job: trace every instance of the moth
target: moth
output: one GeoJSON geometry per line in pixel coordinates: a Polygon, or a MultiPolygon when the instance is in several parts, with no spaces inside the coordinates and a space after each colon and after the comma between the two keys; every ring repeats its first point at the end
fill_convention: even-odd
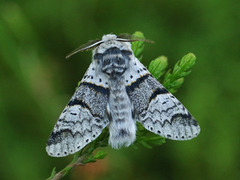
{"type": "Polygon", "coordinates": [[[200,128],[197,122],[179,100],[178,100],[170,93],[158,82],[135,56],[131,48],[131,42],[143,39],[138,39],[124,38],[113,34],[103,35],[101,40],[94,41],[88,44],[81,46],[66,57],[69,57],[78,52],[93,49],[92,62],[71,99],[61,114],[51,134],[47,143],[46,150],[49,155],[55,157],[63,157],[78,151],[97,138],[101,133],[104,128],[109,127],[109,143],[112,147],[117,149],[123,146],[129,147],[136,139],[136,121],[140,122],[147,130],[166,138],[174,140],[189,140],[197,136],[200,132],[200,128]]]}

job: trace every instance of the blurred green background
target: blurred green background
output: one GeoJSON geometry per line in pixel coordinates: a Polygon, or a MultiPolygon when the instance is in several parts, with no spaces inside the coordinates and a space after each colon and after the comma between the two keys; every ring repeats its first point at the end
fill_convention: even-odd
{"type": "Polygon", "coordinates": [[[65,60],[65,56],[75,48],[91,39],[101,38],[102,34],[113,33],[132,33],[138,30],[142,31],[148,39],[154,40],[156,44],[145,44],[143,63],[147,66],[150,61],[160,55],[168,56],[170,68],[185,54],[192,51],[197,57],[197,62],[191,74],[185,78],[185,82],[176,95],[196,118],[201,126],[201,132],[198,138],[185,142],[177,142],[168,140],[162,146],[151,149],[139,148],[132,148],[117,150],[107,149],[108,154],[107,158],[86,166],[77,168],[64,178],[73,180],[80,179],[92,180],[97,179],[106,180],[117,179],[164,179],[240,179],[240,142],[239,138],[240,130],[240,98],[239,94],[240,82],[240,0],[211,0],[207,1],[199,0],[160,0],[156,1],[146,0],[87,0],[20,0],[16,1],[6,0],[0,0],[0,7],[0,170],[0,179],[31,179],[35,180],[48,178],[54,166],[59,170],[65,166],[71,161],[73,157],[59,158],[49,157],[45,151],[46,142],[51,131],[61,112],[73,93],[78,82],[82,77],[91,61],[91,52],[86,52],[75,55],[69,60],[65,60]]]}

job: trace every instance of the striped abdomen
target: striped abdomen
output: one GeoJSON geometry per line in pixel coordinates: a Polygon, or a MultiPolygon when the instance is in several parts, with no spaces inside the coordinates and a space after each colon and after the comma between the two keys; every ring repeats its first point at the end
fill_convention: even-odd
{"type": "Polygon", "coordinates": [[[110,117],[109,132],[110,132],[109,143],[110,144],[111,144],[113,148],[119,148],[122,146],[128,146],[133,143],[136,137],[136,122],[133,120],[132,115],[132,106],[128,94],[127,96],[126,88],[123,77],[119,77],[118,79],[111,79],[110,82],[111,83],[109,87],[110,91],[109,101],[108,108],[108,113],[110,117]]]}

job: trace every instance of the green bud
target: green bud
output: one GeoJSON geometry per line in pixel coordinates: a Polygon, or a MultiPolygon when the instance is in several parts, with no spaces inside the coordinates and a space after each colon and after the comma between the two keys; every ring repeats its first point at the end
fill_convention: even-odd
{"type": "Polygon", "coordinates": [[[148,68],[151,74],[157,79],[159,79],[165,72],[166,67],[167,69],[168,63],[167,57],[163,56],[161,56],[159,57],[154,60],[150,62],[149,67],[150,68],[148,68]]]}
{"type": "Polygon", "coordinates": [[[183,84],[184,78],[186,76],[191,73],[191,70],[194,65],[196,61],[196,56],[192,53],[188,53],[188,54],[182,57],[181,60],[176,63],[172,71],[170,70],[167,72],[163,80],[163,84],[171,93],[175,93],[179,87],[183,84]]]}
{"type": "Polygon", "coordinates": [[[183,57],[180,62],[180,66],[184,66],[187,68],[184,70],[187,70],[194,66],[194,65],[196,61],[196,56],[192,53],[188,53],[187,55],[183,56],[183,57]]]}

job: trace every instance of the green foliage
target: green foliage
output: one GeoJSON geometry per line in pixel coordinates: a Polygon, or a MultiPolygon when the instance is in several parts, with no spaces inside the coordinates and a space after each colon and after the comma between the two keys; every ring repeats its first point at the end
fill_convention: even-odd
{"type": "Polygon", "coordinates": [[[47,179],[52,179],[56,174],[56,167],[54,167],[49,178],[47,179]]]}
{"type": "Polygon", "coordinates": [[[137,122],[137,138],[135,142],[134,141],[134,145],[138,146],[139,145],[140,145],[146,148],[150,149],[154,146],[159,146],[164,143],[165,143],[165,138],[164,138],[149,131],[144,128],[141,124],[137,122]]]}
{"type": "Polygon", "coordinates": [[[169,69],[165,76],[163,80],[163,84],[171,93],[175,93],[179,87],[183,84],[184,80],[184,77],[191,73],[191,70],[194,65],[196,61],[196,56],[192,53],[188,53],[187,55],[183,56],[183,58],[175,64],[174,69],[173,67],[172,73],[169,69]]]}
{"type": "MultiPolygon", "coordinates": [[[[136,42],[132,42],[132,49],[134,53],[135,57],[136,57],[141,61],[143,57],[142,54],[144,47],[144,41],[134,41],[136,42]]],[[[145,38],[142,32],[138,31],[136,31],[133,35],[134,38],[139,39],[145,39],[145,38]]]]}
{"type": "MultiPolygon", "coordinates": [[[[152,75],[157,79],[161,78],[165,74],[163,82],[164,82],[166,88],[172,92],[176,92],[178,88],[182,85],[184,77],[188,75],[191,71],[191,69],[195,63],[196,58],[194,54],[190,53],[182,58],[179,62],[177,62],[173,69],[172,74],[170,69],[165,73],[165,70],[167,68],[168,64],[167,58],[164,56],[160,56],[154,60],[150,62],[149,66],[149,70],[152,75]]],[[[84,164],[96,162],[97,159],[102,159],[106,156],[106,152],[104,150],[100,150],[99,148],[108,146],[108,140],[109,134],[108,129],[104,129],[102,133],[96,140],[92,142],[84,148],[79,152],[75,153],[73,161],[61,171],[57,173],[54,168],[51,175],[48,179],[59,179],[64,176],[72,170],[75,166],[80,165],[84,165],[84,164]]],[[[154,146],[159,146],[165,142],[165,138],[155,134],[148,131],[139,123],[137,123],[137,137],[134,143],[134,147],[140,145],[146,148],[151,148],[154,146]]],[[[144,41],[138,41],[136,42],[132,42],[132,48],[136,57],[141,58],[143,57],[142,53],[144,48],[144,41]]],[[[135,32],[133,36],[139,39],[145,39],[145,38],[142,32],[135,32]]]]}
{"type": "Polygon", "coordinates": [[[165,73],[165,69],[167,68],[168,64],[168,62],[167,57],[163,56],[160,56],[154,60],[151,61],[149,65],[149,68],[148,69],[155,78],[158,79],[165,73]]]}

